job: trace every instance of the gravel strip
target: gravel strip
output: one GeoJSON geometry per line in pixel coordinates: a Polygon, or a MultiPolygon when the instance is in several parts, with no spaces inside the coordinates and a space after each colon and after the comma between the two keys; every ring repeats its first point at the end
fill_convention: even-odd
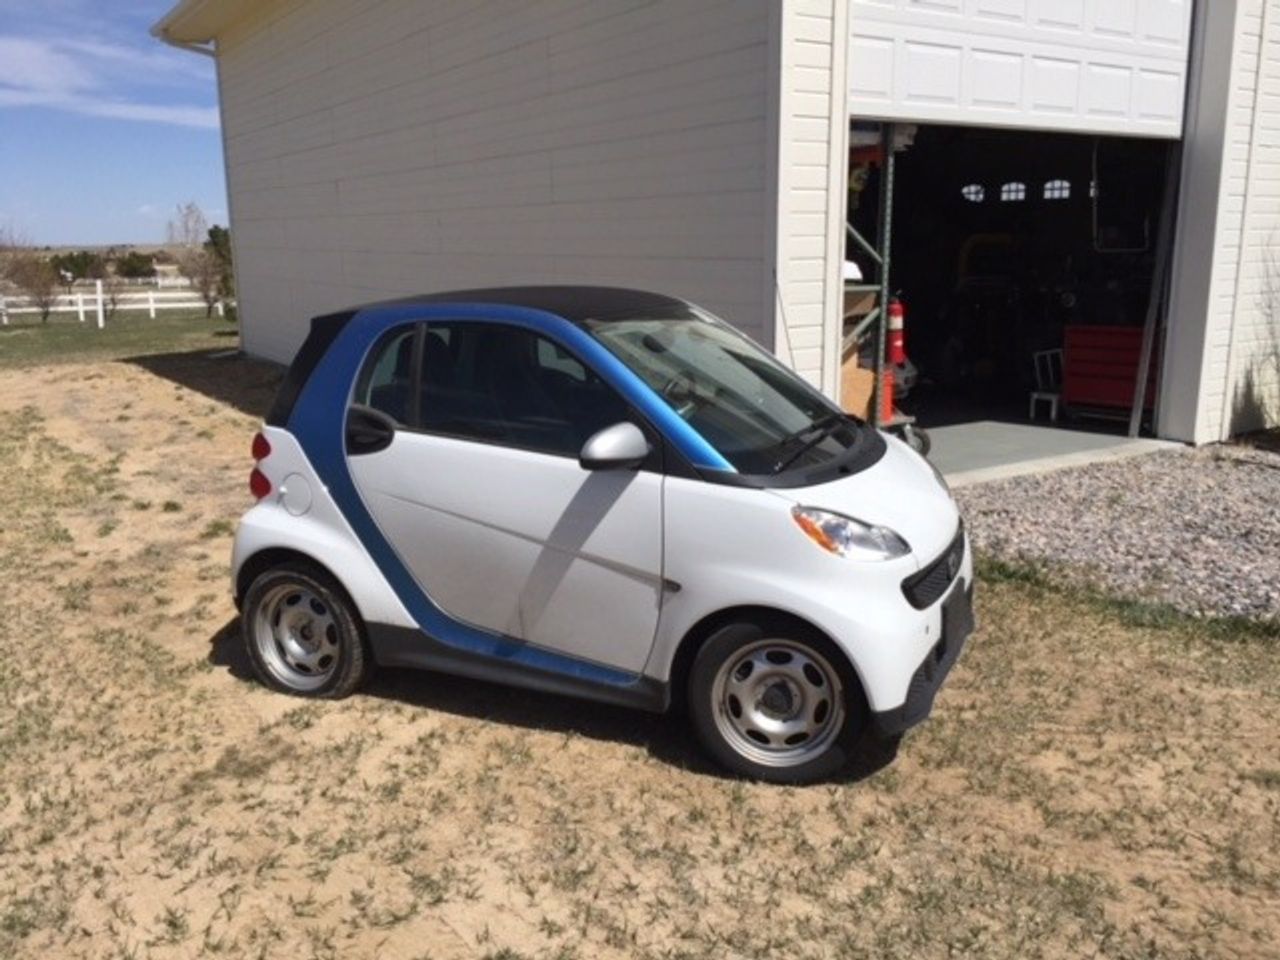
{"type": "Polygon", "coordinates": [[[1280,454],[1241,446],[1225,445],[1167,452],[978,485],[956,491],[976,548],[996,558],[1049,564],[1074,580],[1127,597],[1167,602],[1183,612],[1199,616],[1237,615],[1258,618],[1280,618],[1280,454]]]}

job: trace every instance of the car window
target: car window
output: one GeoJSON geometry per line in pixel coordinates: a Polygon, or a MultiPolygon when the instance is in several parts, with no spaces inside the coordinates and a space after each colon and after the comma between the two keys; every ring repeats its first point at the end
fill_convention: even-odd
{"type": "Polygon", "coordinates": [[[464,322],[428,324],[423,340],[419,424],[423,430],[469,439],[482,440],[552,454],[576,457],[585,441],[598,430],[628,418],[629,411],[623,399],[597,375],[556,343],[531,331],[501,324],[464,322]]]}
{"type": "Polygon", "coordinates": [[[375,409],[393,418],[397,423],[406,424],[411,422],[412,368],[414,327],[407,327],[393,332],[383,338],[375,348],[357,386],[355,402],[375,409]]]}
{"type": "Polygon", "coordinates": [[[587,330],[657,393],[664,402],[739,471],[748,474],[774,474],[791,467],[810,468],[839,460],[861,443],[861,427],[843,415],[814,388],[738,332],[719,321],[697,316],[669,318],[623,318],[586,321],[587,330]]]}
{"type": "Polygon", "coordinates": [[[557,344],[540,337],[537,342],[537,355],[539,365],[547,369],[560,371],[578,382],[585,382],[587,378],[586,368],[569,353],[557,344]]]}

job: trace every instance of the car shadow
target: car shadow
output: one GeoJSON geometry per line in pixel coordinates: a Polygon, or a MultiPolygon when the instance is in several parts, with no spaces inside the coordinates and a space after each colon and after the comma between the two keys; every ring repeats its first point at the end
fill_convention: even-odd
{"type": "Polygon", "coordinates": [[[271,362],[250,358],[239,352],[226,349],[209,349],[192,351],[142,355],[124,358],[122,362],[130,363],[158,376],[257,418],[265,417],[286,369],[271,362]]]}
{"type": "MultiPolygon", "coordinates": [[[[401,668],[379,668],[360,694],[457,716],[532,730],[569,734],[644,748],[654,758],[679,769],[719,779],[734,779],[704,756],[685,717],[678,711],[660,715],[564,696],[532,691],[430,671],[401,668]]],[[[241,681],[256,679],[244,648],[238,619],[232,619],[213,635],[208,660],[241,681]]],[[[900,738],[883,741],[867,735],[859,745],[858,758],[830,782],[848,784],[863,781],[891,764],[896,757],[900,738]]]]}

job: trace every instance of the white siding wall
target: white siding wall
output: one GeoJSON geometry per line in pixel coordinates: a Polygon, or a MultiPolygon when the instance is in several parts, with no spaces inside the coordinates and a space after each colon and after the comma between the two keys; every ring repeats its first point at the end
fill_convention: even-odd
{"type": "Polygon", "coordinates": [[[1220,313],[1215,308],[1210,317],[1231,317],[1233,322],[1214,324],[1210,387],[1205,396],[1205,426],[1220,438],[1280,421],[1280,263],[1280,8],[1280,0],[1250,0],[1242,5],[1238,28],[1240,45],[1234,66],[1236,99],[1229,116],[1227,213],[1234,236],[1223,238],[1220,313]]]}
{"type": "Polygon", "coordinates": [[[1280,261],[1280,0],[1218,0],[1201,11],[1203,51],[1189,119],[1174,276],[1175,285],[1167,336],[1159,430],[1162,435],[1198,443],[1212,442],[1280,419],[1280,261]]]}
{"type": "Polygon", "coordinates": [[[779,124],[777,297],[781,303],[777,318],[777,353],[800,373],[833,396],[838,394],[840,320],[847,156],[848,107],[846,75],[848,31],[847,0],[784,0],[782,7],[779,124]]]}
{"type": "Polygon", "coordinates": [[[767,168],[777,149],[776,119],[770,113],[771,0],[542,0],[536,4],[501,0],[279,0],[263,4],[218,39],[225,143],[246,348],[257,354],[286,360],[298,346],[310,315],[380,297],[474,285],[550,282],[619,284],[659,290],[698,301],[772,346],[775,332],[773,300],[764,294],[776,247],[776,187],[767,168]]]}

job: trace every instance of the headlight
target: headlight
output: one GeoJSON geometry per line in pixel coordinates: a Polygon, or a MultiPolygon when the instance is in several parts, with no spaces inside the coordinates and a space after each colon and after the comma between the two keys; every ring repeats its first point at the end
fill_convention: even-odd
{"type": "Polygon", "coordinates": [[[856,560],[881,561],[897,558],[909,553],[910,547],[898,534],[887,528],[868,524],[849,517],[810,507],[794,507],[791,514],[797,525],[814,543],[831,554],[856,560]]]}

